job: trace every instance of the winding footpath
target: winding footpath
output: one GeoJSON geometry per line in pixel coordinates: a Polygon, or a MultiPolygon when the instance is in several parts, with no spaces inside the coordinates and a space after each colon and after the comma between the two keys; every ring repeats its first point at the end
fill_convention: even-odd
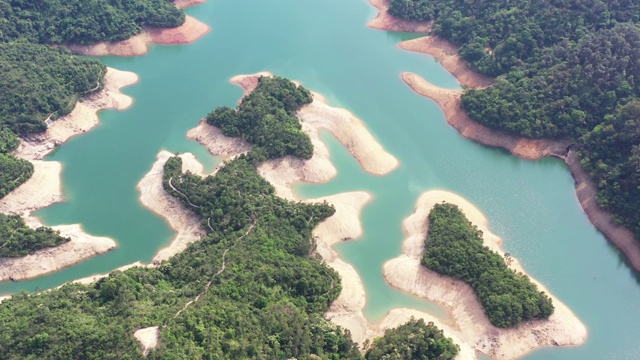
{"type": "MultiPolygon", "coordinates": [[[[223,273],[226,268],[226,256],[228,252],[232,249],[236,247],[240,240],[247,236],[258,222],[255,219],[245,233],[239,237],[234,241],[233,245],[228,248],[224,250],[222,257],[222,263],[221,267],[211,278],[207,283],[204,288],[202,292],[197,295],[194,299],[186,303],[172,318],[172,320],[177,318],[180,314],[193,304],[197,302],[209,289],[216,277],[223,273]]],[[[163,325],[163,328],[166,328],[168,321],[163,325]]]]}

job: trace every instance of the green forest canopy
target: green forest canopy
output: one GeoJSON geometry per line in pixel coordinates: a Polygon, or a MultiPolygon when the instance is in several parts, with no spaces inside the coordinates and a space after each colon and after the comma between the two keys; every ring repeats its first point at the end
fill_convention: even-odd
{"type": "Polygon", "coordinates": [[[77,44],[91,44],[103,41],[118,41],[127,39],[141,32],[144,26],[160,28],[176,27],[184,23],[185,17],[184,13],[168,0],[42,0],[38,1],[28,0],[0,0],[0,42],[8,42],[20,39],[25,39],[31,43],[52,44],[72,43],[77,44]]]}
{"type": "Polygon", "coordinates": [[[506,266],[503,257],[483,245],[482,232],[472,225],[456,205],[445,203],[434,205],[429,215],[429,226],[422,263],[426,267],[440,274],[453,277],[466,283],[472,287],[488,318],[494,326],[504,328],[514,327],[524,321],[548,318],[554,310],[551,300],[544,292],[539,292],[526,275],[517,274],[506,266]]]}
{"type": "Polygon", "coordinates": [[[207,123],[220,128],[225,136],[234,137],[240,136],[247,141],[255,145],[254,154],[259,153],[267,159],[276,158],[291,155],[307,159],[311,158],[313,149],[308,135],[301,130],[301,125],[295,114],[302,106],[311,103],[313,99],[310,92],[301,86],[297,86],[289,80],[279,77],[272,78],[261,76],[257,87],[247,96],[243,100],[236,110],[225,107],[220,107],[206,116],[207,123]]]}
{"type": "Polygon", "coordinates": [[[5,257],[20,257],[25,256],[33,252],[44,248],[57,246],[71,240],[65,237],[60,236],[59,232],[55,231],[50,228],[40,227],[36,229],[32,229],[26,225],[23,219],[18,215],[12,215],[0,214],[0,258],[5,257]]]}
{"type": "Polygon", "coordinates": [[[463,106],[471,118],[490,127],[529,138],[555,138],[570,139],[575,143],[584,168],[589,172],[598,188],[598,203],[613,214],[613,220],[630,228],[640,241],[640,179],[638,175],[638,153],[640,146],[640,136],[629,136],[637,133],[640,125],[640,112],[633,111],[640,95],[640,2],[629,0],[589,0],[576,2],[571,0],[476,1],[472,4],[462,0],[392,0],[390,12],[398,17],[416,20],[436,20],[434,33],[461,46],[460,53],[476,71],[498,77],[494,85],[485,89],[469,90],[462,97],[463,106]],[[621,135],[617,131],[629,131],[621,135]]]}
{"type": "Polygon", "coordinates": [[[442,331],[436,327],[431,323],[426,324],[422,319],[417,320],[412,317],[409,322],[394,329],[387,329],[383,337],[375,339],[370,349],[365,353],[365,360],[405,360],[409,359],[422,360],[451,360],[459,353],[459,346],[453,343],[452,339],[445,337],[442,331]]]}

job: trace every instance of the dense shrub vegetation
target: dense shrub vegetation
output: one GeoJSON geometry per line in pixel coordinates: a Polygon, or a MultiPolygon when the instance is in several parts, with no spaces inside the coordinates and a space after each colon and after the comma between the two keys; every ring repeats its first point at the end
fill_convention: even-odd
{"type": "MultiPolygon", "coordinates": [[[[0,199],[30,178],[33,173],[33,166],[30,162],[17,158],[10,153],[16,149],[19,144],[19,140],[12,131],[7,128],[0,125],[0,199]]],[[[3,239],[0,236],[0,241],[3,239]]]]}
{"type": "Polygon", "coordinates": [[[38,1],[27,0],[0,0],[0,42],[8,42],[19,39],[25,39],[32,43],[53,44],[69,43],[90,44],[102,41],[116,41],[128,39],[132,36],[141,32],[143,26],[164,28],[169,27],[176,27],[184,23],[184,13],[168,0],[45,0],[38,1]]]}
{"type": "Polygon", "coordinates": [[[492,324],[502,328],[514,327],[523,321],[548,318],[554,310],[551,300],[544,292],[539,292],[536,287],[528,278],[509,269],[501,256],[483,245],[482,233],[468,221],[460,209],[455,205],[444,203],[435,205],[429,215],[429,227],[422,264],[435,272],[463,281],[472,287],[492,324]]]}
{"type": "Polygon", "coordinates": [[[291,155],[307,159],[311,158],[313,149],[308,135],[302,131],[300,123],[295,113],[301,107],[312,102],[312,97],[309,91],[299,86],[286,79],[278,77],[261,77],[255,90],[245,98],[236,110],[225,107],[218,108],[206,117],[208,124],[221,128],[225,136],[236,137],[241,136],[246,140],[256,145],[254,149],[254,154],[269,159],[291,155]]]}
{"type": "Polygon", "coordinates": [[[34,230],[26,226],[23,219],[18,215],[12,215],[0,214],[0,257],[20,257],[41,249],[49,247],[53,247],[69,241],[71,239],[60,236],[59,233],[50,228],[40,227],[34,230]]]}
{"type": "Polygon", "coordinates": [[[0,44],[0,120],[0,127],[9,127],[15,134],[24,135],[46,131],[47,126],[44,122],[49,116],[53,119],[69,113],[74,108],[79,96],[101,89],[106,71],[106,67],[97,61],[74,56],[68,51],[62,48],[55,48],[21,42],[0,44]]]}
{"type": "Polygon", "coordinates": [[[631,229],[640,241],[640,180],[637,175],[638,155],[631,150],[640,148],[640,137],[636,135],[640,113],[629,110],[640,96],[640,28],[640,2],[627,0],[590,0],[577,2],[568,0],[478,1],[471,3],[461,0],[392,0],[391,13],[399,17],[417,20],[435,20],[434,33],[460,45],[460,54],[478,72],[499,77],[494,85],[482,90],[469,90],[463,96],[463,106],[472,118],[493,128],[530,138],[563,138],[574,140],[583,164],[593,178],[598,188],[598,203],[612,212],[615,220],[631,229]]]}
{"type": "Polygon", "coordinates": [[[459,346],[453,343],[450,338],[446,338],[441,331],[431,323],[427,324],[422,319],[416,320],[412,318],[409,322],[394,329],[388,329],[385,333],[383,337],[374,340],[371,348],[365,353],[365,360],[404,360],[408,359],[423,360],[450,360],[454,358],[459,351],[459,346]]]}

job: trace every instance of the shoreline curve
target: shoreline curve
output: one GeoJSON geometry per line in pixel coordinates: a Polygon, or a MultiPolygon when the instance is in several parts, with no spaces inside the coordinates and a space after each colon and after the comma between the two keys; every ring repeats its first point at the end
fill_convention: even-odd
{"type": "MultiPolygon", "coordinates": [[[[24,219],[27,225],[33,228],[43,226],[42,222],[32,215],[33,212],[64,200],[61,182],[62,163],[42,160],[47,154],[70,138],[90,130],[99,123],[98,112],[103,109],[111,109],[124,110],[132,104],[132,98],[119,92],[121,88],[134,84],[139,79],[134,73],[108,68],[105,77],[105,84],[102,90],[79,101],[71,113],[51,123],[45,133],[32,135],[23,139],[14,153],[17,157],[30,161],[34,166],[34,173],[31,178],[0,200],[0,212],[20,214],[24,219]]],[[[75,264],[97,255],[105,253],[116,248],[117,244],[113,239],[105,237],[96,237],[85,233],[80,224],[51,226],[55,230],[60,231],[62,236],[70,237],[71,241],[52,248],[41,249],[32,254],[19,258],[0,258],[0,281],[7,281],[10,277],[16,280],[23,280],[47,274],[75,264]]]]}

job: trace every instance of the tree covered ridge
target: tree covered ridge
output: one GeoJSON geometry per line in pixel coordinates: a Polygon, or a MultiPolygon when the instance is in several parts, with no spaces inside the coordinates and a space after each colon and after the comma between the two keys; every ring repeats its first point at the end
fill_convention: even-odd
{"type": "Polygon", "coordinates": [[[452,339],[448,338],[444,336],[442,330],[438,329],[432,322],[426,324],[423,319],[416,320],[412,317],[409,322],[396,328],[386,330],[384,336],[374,340],[371,348],[365,353],[365,360],[404,360],[408,359],[425,360],[451,360],[459,353],[459,346],[453,343],[452,339]]]}
{"type": "Polygon", "coordinates": [[[257,88],[244,98],[236,110],[226,107],[219,107],[206,116],[206,120],[209,124],[220,128],[225,136],[234,137],[240,136],[245,140],[255,145],[252,152],[264,159],[271,159],[291,155],[306,159],[312,158],[313,148],[309,136],[302,131],[300,122],[295,113],[303,106],[313,101],[311,93],[302,86],[297,86],[289,80],[281,77],[268,77],[260,76],[257,88]]]}
{"type": "Polygon", "coordinates": [[[22,257],[41,249],[58,246],[71,240],[69,238],[60,236],[59,232],[47,227],[40,227],[33,229],[27,226],[22,218],[18,215],[14,215],[0,214],[0,258],[5,257],[22,257]]]}
{"type": "Polygon", "coordinates": [[[43,0],[39,1],[25,0],[0,0],[0,19],[4,19],[0,24],[0,42],[8,42],[19,39],[25,39],[31,43],[52,44],[72,43],[81,44],[91,44],[103,41],[118,41],[127,39],[141,32],[144,26],[160,28],[176,27],[184,23],[185,17],[184,13],[169,0],[43,0]]]}
{"type": "Polygon", "coordinates": [[[22,42],[0,44],[0,100],[0,127],[7,127],[17,134],[22,135],[44,132],[47,128],[46,118],[55,119],[71,112],[80,96],[102,89],[107,67],[97,61],[73,56],[65,48],[55,48],[22,42]]]}
{"type": "Polygon", "coordinates": [[[461,46],[460,55],[470,62],[471,67],[485,74],[495,76],[509,72],[512,68],[538,61],[545,49],[566,41],[577,41],[585,35],[599,30],[612,28],[620,22],[640,22],[640,4],[632,0],[587,0],[578,2],[571,0],[521,0],[517,1],[503,0],[470,2],[463,0],[391,0],[389,13],[397,17],[412,20],[436,20],[433,33],[461,46]]]}
{"type": "Polygon", "coordinates": [[[482,232],[472,225],[456,205],[445,203],[435,205],[429,214],[429,226],[422,263],[426,267],[440,274],[453,277],[466,283],[471,286],[491,323],[496,327],[507,328],[516,326],[524,321],[539,319],[546,319],[555,311],[551,300],[544,292],[540,292],[527,276],[509,269],[500,255],[483,245],[482,232]]]}

